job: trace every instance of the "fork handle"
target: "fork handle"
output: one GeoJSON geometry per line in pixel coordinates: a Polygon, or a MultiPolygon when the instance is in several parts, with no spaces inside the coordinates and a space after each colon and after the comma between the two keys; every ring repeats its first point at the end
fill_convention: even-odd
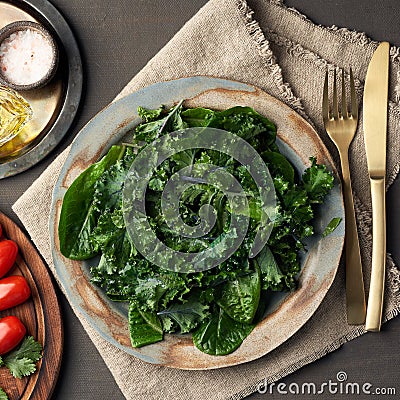
{"type": "Polygon", "coordinates": [[[371,279],[369,293],[366,326],[366,331],[380,331],[381,323],[384,289],[386,252],[386,218],[385,195],[385,178],[381,178],[377,179],[371,178],[372,219],[373,231],[372,233],[373,237],[372,260],[371,279]]]}
{"type": "Polygon", "coordinates": [[[358,235],[355,215],[352,189],[348,159],[342,156],[342,165],[343,187],[345,207],[345,245],[346,267],[346,288],[347,320],[349,325],[359,325],[364,324],[365,320],[366,310],[365,296],[362,267],[358,235]]]}

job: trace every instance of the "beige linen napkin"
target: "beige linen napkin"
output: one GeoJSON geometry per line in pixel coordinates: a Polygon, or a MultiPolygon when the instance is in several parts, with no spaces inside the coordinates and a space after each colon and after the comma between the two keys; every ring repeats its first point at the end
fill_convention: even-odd
{"type": "MultiPolygon", "coordinates": [[[[321,115],[321,88],[326,69],[352,66],[356,78],[357,90],[360,97],[368,63],[377,44],[371,41],[363,34],[333,27],[328,28],[317,26],[293,9],[289,9],[277,0],[210,0],[126,87],[118,98],[155,82],[191,75],[212,75],[257,85],[299,112],[313,124],[335,156],[335,151],[324,133],[321,115]]],[[[363,327],[349,327],[346,322],[343,265],[330,290],[315,314],[299,332],[273,352],[251,363],[213,371],[181,371],[147,364],[127,354],[107,343],[92,329],[81,315],[77,314],[86,330],[110,369],[126,398],[138,400],[161,399],[239,399],[257,390],[257,384],[266,378],[268,382],[274,381],[338,348],[341,344],[364,333],[363,327]]],[[[47,222],[42,216],[50,213],[51,194],[61,167],[67,155],[68,149],[60,156],[16,203],[14,209],[54,273],[51,255],[47,222]]],[[[361,123],[351,150],[357,165],[352,165],[358,219],[360,226],[362,255],[365,266],[370,266],[371,240],[371,208],[361,123]]],[[[391,80],[389,110],[388,160],[388,186],[392,183],[399,170],[400,152],[398,91],[395,79],[400,70],[399,58],[400,50],[393,47],[391,51],[391,80]]],[[[399,286],[399,273],[389,256],[384,315],[384,321],[398,315],[400,307],[399,286]]],[[[365,270],[366,284],[369,285],[369,272],[365,270]]]]}

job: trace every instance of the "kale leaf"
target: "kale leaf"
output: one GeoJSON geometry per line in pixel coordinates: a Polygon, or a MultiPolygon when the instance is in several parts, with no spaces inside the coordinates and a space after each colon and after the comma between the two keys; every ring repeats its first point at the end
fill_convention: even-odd
{"type": "Polygon", "coordinates": [[[316,159],[311,156],[310,160],[312,164],[304,173],[302,179],[304,189],[306,190],[311,203],[322,203],[324,199],[329,192],[332,188],[334,183],[334,179],[332,174],[328,171],[325,165],[320,165],[316,163],[316,159]]]}
{"type": "Polygon", "coordinates": [[[179,328],[181,333],[187,333],[192,331],[203,321],[209,317],[209,305],[203,304],[200,300],[200,295],[196,292],[189,297],[185,302],[175,302],[165,309],[156,313],[161,318],[165,332],[175,332],[177,325],[179,328]]]}

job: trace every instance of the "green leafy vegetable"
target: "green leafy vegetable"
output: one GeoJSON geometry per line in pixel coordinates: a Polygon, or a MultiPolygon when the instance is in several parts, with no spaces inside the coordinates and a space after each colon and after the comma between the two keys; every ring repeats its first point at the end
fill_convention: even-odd
{"type": "Polygon", "coordinates": [[[278,265],[273,254],[268,246],[266,245],[255,259],[254,262],[259,268],[261,272],[262,280],[262,288],[265,290],[269,289],[275,291],[279,291],[283,290],[284,286],[283,282],[285,277],[278,265]]]}
{"type": "Polygon", "coordinates": [[[332,233],[339,225],[342,220],[341,218],[337,217],[338,218],[333,218],[328,224],[325,229],[322,235],[324,237],[325,237],[332,233]]]}
{"type": "Polygon", "coordinates": [[[152,313],[144,312],[138,309],[135,304],[132,303],[129,308],[128,318],[129,322],[129,327],[132,346],[137,348],[142,346],[160,341],[163,339],[163,332],[161,324],[156,314],[152,313]]]}
{"type": "Polygon", "coordinates": [[[325,197],[333,187],[334,181],[332,174],[328,172],[325,165],[317,165],[315,157],[310,158],[312,165],[304,172],[302,180],[304,188],[307,192],[309,198],[311,202],[316,203],[322,203],[325,197]]]}
{"type": "Polygon", "coordinates": [[[271,151],[266,151],[261,154],[263,159],[266,163],[272,176],[281,176],[285,182],[292,186],[294,182],[295,173],[294,175],[294,169],[290,162],[281,154],[277,152],[271,151]]]}
{"type": "MultiPolygon", "coordinates": [[[[207,354],[224,355],[234,351],[264,315],[270,292],[295,290],[300,269],[299,252],[305,250],[304,239],[314,233],[313,222],[316,206],[320,204],[333,186],[333,176],[323,165],[319,165],[311,158],[311,166],[299,177],[290,162],[280,152],[276,142],[276,128],[272,122],[251,108],[238,106],[222,111],[203,108],[185,109],[181,102],[169,110],[162,106],[155,110],[139,107],[138,112],[143,121],[133,132],[133,145],[113,146],[105,157],[82,173],[70,187],[64,198],[59,227],[59,234],[62,253],[71,259],[86,259],[100,253],[100,263],[91,267],[92,282],[103,288],[111,300],[129,302],[129,327],[132,346],[137,347],[161,341],[164,333],[177,332],[183,333],[192,332],[195,346],[207,354]],[[236,209],[235,214],[249,216],[249,226],[245,240],[231,257],[212,269],[200,272],[180,273],[167,270],[154,265],[136,250],[127,232],[122,212],[122,194],[127,174],[138,152],[154,139],[187,127],[211,127],[230,131],[244,139],[259,153],[269,168],[274,183],[277,200],[275,221],[268,243],[254,259],[249,259],[249,252],[261,220],[262,211],[258,188],[247,168],[222,151],[197,148],[175,153],[156,168],[149,182],[145,196],[147,220],[151,228],[162,242],[175,251],[196,253],[214,246],[224,237],[232,241],[236,233],[228,235],[232,213],[231,205],[223,192],[194,173],[185,175],[184,179],[191,183],[179,198],[179,214],[185,224],[194,227],[199,223],[201,207],[213,205],[216,223],[205,236],[194,239],[179,235],[169,226],[161,206],[163,189],[173,175],[185,168],[193,172],[204,164],[211,164],[235,177],[247,198],[249,210],[236,209]]],[[[147,243],[149,251],[158,251],[154,243],[147,243]]],[[[331,222],[329,229],[334,229],[335,222],[331,222]]]]}
{"type": "Polygon", "coordinates": [[[20,379],[25,376],[28,376],[36,371],[36,363],[42,356],[42,347],[32,336],[28,336],[24,338],[24,339],[20,347],[10,353],[1,360],[0,361],[0,366],[4,365],[8,368],[13,376],[20,379]]]}
{"type": "Polygon", "coordinates": [[[112,146],[106,155],[98,162],[92,165],[87,169],[74,181],[65,194],[60,217],[58,233],[60,242],[60,249],[63,255],[72,259],[85,259],[90,258],[97,254],[97,250],[90,239],[92,232],[96,225],[98,213],[93,204],[93,198],[95,190],[95,184],[104,172],[122,156],[124,149],[122,146],[112,146]]]}
{"type": "Polygon", "coordinates": [[[230,353],[237,349],[246,337],[247,337],[254,327],[254,325],[237,322],[232,319],[221,309],[214,312],[210,320],[205,320],[198,330],[193,333],[193,341],[196,347],[207,354],[214,355],[225,355],[230,353]]]}
{"type": "Polygon", "coordinates": [[[7,400],[9,399],[5,391],[1,388],[0,389],[0,400],[7,400]]]}
{"type": "Polygon", "coordinates": [[[194,109],[187,109],[182,112],[182,117],[189,127],[195,127],[208,126],[212,120],[216,113],[212,110],[203,108],[196,108],[194,109]]]}
{"type": "Polygon", "coordinates": [[[150,122],[159,119],[159,118],[164,110],[164,106],[160,106],[158,109],[152,110],[139,106],[137,110],[139,116],[146,122],[150,122]]]}
{"type": "Polygon", "coordinates": [[[145,119],[150,120],[150,122],[147,122],[138,126],[135,131],[135,139],[145,141],[150,144],[155,139],[165,132],[171,132],[185,128],[189,126],[182,120],[181,114],[182,106],[182,101],[177,105],[164,117],[160,119],[153,120],[154,115],[157,114],[159,109],[154,113],[154,110],[147,110],[141,109],[141,114],[145,116],[145,119]]]}
{"type": "Polygon", "coordinates": [[[260,275],[260,271],[257,267],[257,270],[231,281],[226,282],[221,289],[221,297],[217,300],[217,304],[235,321],[243,323],[251,323],[257,310],[260,298],[261,282],[260,275]]]}
{"type": "Polygon", "coordinates": [[[197,295],[194,295],[185,302],[183,303],[175,303],[168,307],[168,308],[157,313],[161,319],[164,327],[168,327],[165,331],[173,332],[174,331],[173,327],[177,324],[179,327],[181,333],[186,333],[191,331],[197,327],[200,322],[206,319],[209,315],[208,310],[209,306],[201,303],[197,295]]]}
{"type": "Polygon", "coordinates": [[[208,126],[220,128],[234,133],[251,143],[251,139],[257,137],[258,141],[253,143],[261,142],[265,145],[271,145],[275,143],[276,135],[276,129],[273,123],[266,118],[262,116],[250,107],[242,107],[238,106],[223,111],[216,114],[208,126]]]}

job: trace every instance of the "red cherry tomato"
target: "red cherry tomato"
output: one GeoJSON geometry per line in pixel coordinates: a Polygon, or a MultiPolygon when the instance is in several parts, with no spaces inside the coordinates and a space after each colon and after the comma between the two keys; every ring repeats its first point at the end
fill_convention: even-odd
{"type": "Polygon", "coordinates": [[[0,319],[0,356],[4,355],[10,351],[18,345],[24,337],[26,333],[26,329],[22,322],[18,318],[14,316],[8,316],[0,319]]]}
{"type": "Polygon", "coordinates": [[[31,294],[31,290],[26,280],[23,276],[10,276],[0,280],[0,311],[13,307],[20,304],[24,302],[29,298],[31,294]]]}
{"type": "Polygon", "coordinates": [[[0,224],[0,239],[2,236],[2,227],[0,224]]]}
{"type": "Polygon", "coordinates": [[[16,259],[18,251],[18,246],[14,241],[10,240],[0,241],[0,278],[4,276],[12,267],[16,259]]]}

